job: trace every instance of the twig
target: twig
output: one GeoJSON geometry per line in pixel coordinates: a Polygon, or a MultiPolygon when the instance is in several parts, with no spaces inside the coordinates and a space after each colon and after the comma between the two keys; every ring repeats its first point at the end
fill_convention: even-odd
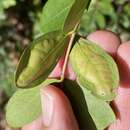
{"type": "Polygon", "coordinates": [[[74,38],[75,38],[76,32],[77,29],[79,24],[78,23],[75,27],[73,32],[71,32],[71,36],[67,50],[65,57],[64,64],[62,69],[61,76],[60,80],[63,81],[64,79],[65,72],[67,65],[69,57],[70,52],[74,38]]]}

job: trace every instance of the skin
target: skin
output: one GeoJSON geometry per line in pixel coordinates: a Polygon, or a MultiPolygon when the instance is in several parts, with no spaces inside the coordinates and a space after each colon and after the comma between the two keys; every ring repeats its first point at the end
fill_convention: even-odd
{"type": "Polygon", "coordinates": [[[115,58],[117,50],[121,42],[119,37],[115,36],[117,35],[109,31],[102,30],[98,30],[94,32],[87,36],[87,40],[88,39],[91,41],[95,42],[107,52],[113,57],[115,58]]]}
{"type": "MultiPolygon", "coordinates": [[[[121,80],[120,81],[119,87],[117,91],[118,95],[115,100],[111,103],[111,105],[116,114],[117,118],[116,122],[115,122],[108,127],[107,130],[130,130],[130,122],[129,124],[130,118],[130,89],[130,78],[128,78],[130,69],[130,59],[129,61],[130,53],[130,41],[126,42],[128,43],[122,44],[120,46],[120,39],[114,34],[108,31],[103,30],[99,30],[95,32],[90,34],[87,38],[92,41],[96,42],[98,44],[111,55],[112,55],[115,60],[116,61],[119,68],[121,80]]],[[[29,124],[23,127],[22,130],[61,130],[59,129],[66,130],[79,130],[78,125],[75,118],[70,104],[69,101],[62,91],[57,88],[53,86],[49,85],[41,90],[41,100],[42,104],[44,107],[43,111],[43,115],[36,120],[29,124]]],[[[63,65],[64,58],[62,58],[50,76],[53,77],[59,77],[61,72],[61,69],[63,65]]],[[[71,68],[71,66],[68,66],[67,69],[66,74],[65,76],[70,78],[74,80],[76,78],[71,68]]]]}

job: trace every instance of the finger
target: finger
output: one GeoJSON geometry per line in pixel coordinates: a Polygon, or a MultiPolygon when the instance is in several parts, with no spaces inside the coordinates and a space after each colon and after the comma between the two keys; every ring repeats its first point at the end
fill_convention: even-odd
{"type": "Polygon", "coordinates": [[[118,95],[113,104],[113,108],[115,111],[117,115],[117,121],[111,125],[108,129],[109,130],[129,130],[130,128],[129,119],[130,121],[130,110],[129,112],[130,108],[130,80],[129,76],[130,78],[130,59],[129,61],[130,53],[130,41],[127,42],[122,44],[121,44],[119,48],[118,47],[117,56],[117,63],[119,68],[121,81],[120,85],[121,84],[118,90],[118,95]],[[127,86],[128,88],[125,87],[127,86]]]}
{"type": "Polygon", "coordinates": [[[54,78],[59,78],[61,74],[62,69],[64,62],[64,57],[61,57],[54,69],[49,76],[50,77],[54,77],[52,78],[56,77],[54,78]]]}
{"type": "Polygon", "coordinates": [[[113,103],[113,109],[115,110],[117,117],[117,118],[116,122],[111,125],[110,126],[108,129],[109,130],[130,130],[130,88],[123,88],[123,86],[120,86],[118,90],[118,95],[113,103]]]}
{"type": "MultiPolygon", "coordinates": [[[[52,78],[56,77],[54,78],[60,78],[64,63],[64,61],[65,57],[61,57],[59,61],[54,69],[49,76],[50,77],[54,77],[52,78]]],[[[65,78],[72,79],[70,80],[75,80],[76,78],[76,76],[73,70],[72,69],[70,62],[68,62],[67,65],[65,72],[65,78]]]]}
{"type": "Polygon", "coordinates": [[[72,80],[76,80],[76,75],[73,70],[71,65],[70,60],[67,65],[65,77],[68,79],[72,80]]]}
{"type": "Polygon", "coordinates": [[[100,30],[96,31],[87,36],[87,40],[88,39],[91,41],[95,42],[107,52],[114,57],[115,57],[117,50],[120,44],[120,39],[117,35],[112,32],[104,30],[100,30]]]}
{"type": "Polygon", "coordinates": [[[26,125],[21,129],[24,130],[43,130],[42,117],[39,117],[39,118],[32,122],[32,123],[26,125]]]}
{"type": "Polygon", "coordinates": [[[122,44],[121,44],[118,49],[117,54],[117,62],[119,69],[121,82],[124,87],[126,86],[130,87],[130,41],[127,42],[122,44]]]}
{"type": "Polygon", "coordinates": [[[44,103],[43,108],[44,106],[43,110],[46,111],[44,115],[45,119],[44,117],[42,121],[42,117],[41,117],[29,124],[23,127],[22,130],[49,130],[58,129],[67,130],[69,129],[74,130],[78,130],[78,126],[75,118],[74,117],[70,104],[68,100],[61,91],[56,88],[49,86],[46,91],[42,90],[44,92],[41,92],[42,94],[43,99],[42,99],[44,103]],[[52,107],[51,106],[53,105],[48,105],[49,103],[48,98],[49,95],[52,95],[49,98],[54,98],[54,105],[58,107],[53,108],[58,110],[55,110],[55,113],[53,113],[52,107]],[[55,114],[51,117],[53,118],[52,121],[49,119],[48,117],[48,113],[50,117],[51,113],[52,114],[55,114]],[[49,127],[48,125],[50,121],[52,122],[51,123],[51,124],[49,127]],[[47,97],[46,98],[46,94],[47,92],[47,97]],[[48,95],[48,93],[49,93],[51,94],[48,95]],[[46,104],[47,101],[47,105],[46,104]],[[47,117],[46,115],[47,113],[47,117]],[[52,117],[54,116],[54,118],[52,117]]]}
{"type": "Polygon", "coordinates": [[[43,119],[44,129],[53,130],[78,130],[78,126],[75,118],[70,104],[68,99],[67,98],[63,93],[62,91],[55,87],[50,85],[50,86],[47,87],[41,90],[41,97],[43,112],[43,119]]]}

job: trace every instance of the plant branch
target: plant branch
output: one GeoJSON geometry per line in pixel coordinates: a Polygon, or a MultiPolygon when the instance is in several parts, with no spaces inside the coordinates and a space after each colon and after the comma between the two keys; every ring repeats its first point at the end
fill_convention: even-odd
{"type": "Polygon", "coordinates": [[[67,50],[65,57],[64,64],[62,69],[60,81],[63,81],[64,79],[65,72],[67,65],[69,57],[70,52],[72,45],[73,42],[76,34],[76,31],[78,27],[79,23],[75,26],[75,27],[73,32],[71,32],[71,36],[67,50]]]}

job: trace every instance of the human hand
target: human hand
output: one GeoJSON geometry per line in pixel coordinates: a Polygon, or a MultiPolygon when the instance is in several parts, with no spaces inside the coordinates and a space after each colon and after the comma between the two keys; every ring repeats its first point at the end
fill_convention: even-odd
{"type": "Polygon", "coordinates": [[[119,38],[111,33],[109,32],[100,31],[96,31],[88,36],[88,40],[89,39],[95,42],[100,43],[100,46],[106,50],[115,60],[117,63],[119,69],[120,75],[120,82],[119,87],[117,91],[117,96],[113,102],[111,103],[112,105],[112,107],[115,112],[117,118],[116,122],[115,122],[109,126],[107,130],[130,130],[130,122],[129,124],[130,118],[130,41],[126,42],[122,44],[120,44],[119,38]]]}
{"type": "MultiPolygon", "coordinates": [[[[114,109],[117,116],[117,121],[111,125],[108,129],[109,130],[129,130],[130,128],[129,119],[130,121],[130,111],[129,113],[130,105],[130,99],[129,101],[130,95],[130,88],[128,88],[130,85],[130,79],[128,79],[130,72],[130,62],[129,58],[130,54],[130,42],[125,43],[120,45],[120,41],[118,37],[114,34],[110,32],[106,31],[96,31],[88,36],[87,38],[92,41],[96,42],[100,46],[103,48],[114,58],[118,65],[120,72],[121,81],[118,90],[118,95],[115,100],[112,104],[113,109],[114,109]]],[[[22,128],[22,130],[77,130],[79,129],[70,104],[69,101],[62,91],[55,87],[51,85],[41,90],[41,99],[43,107],[43,115],[45,115],[38,118],[38,119],[27,125],[22,128]]],[[[53,77],[59,77],[63,63],[64,58],[62,58],[56,67],[51,75],[53,77]]],[[[67,68],[66,76],[74,80],[75,76],[69,64],[67,68]]]]}

